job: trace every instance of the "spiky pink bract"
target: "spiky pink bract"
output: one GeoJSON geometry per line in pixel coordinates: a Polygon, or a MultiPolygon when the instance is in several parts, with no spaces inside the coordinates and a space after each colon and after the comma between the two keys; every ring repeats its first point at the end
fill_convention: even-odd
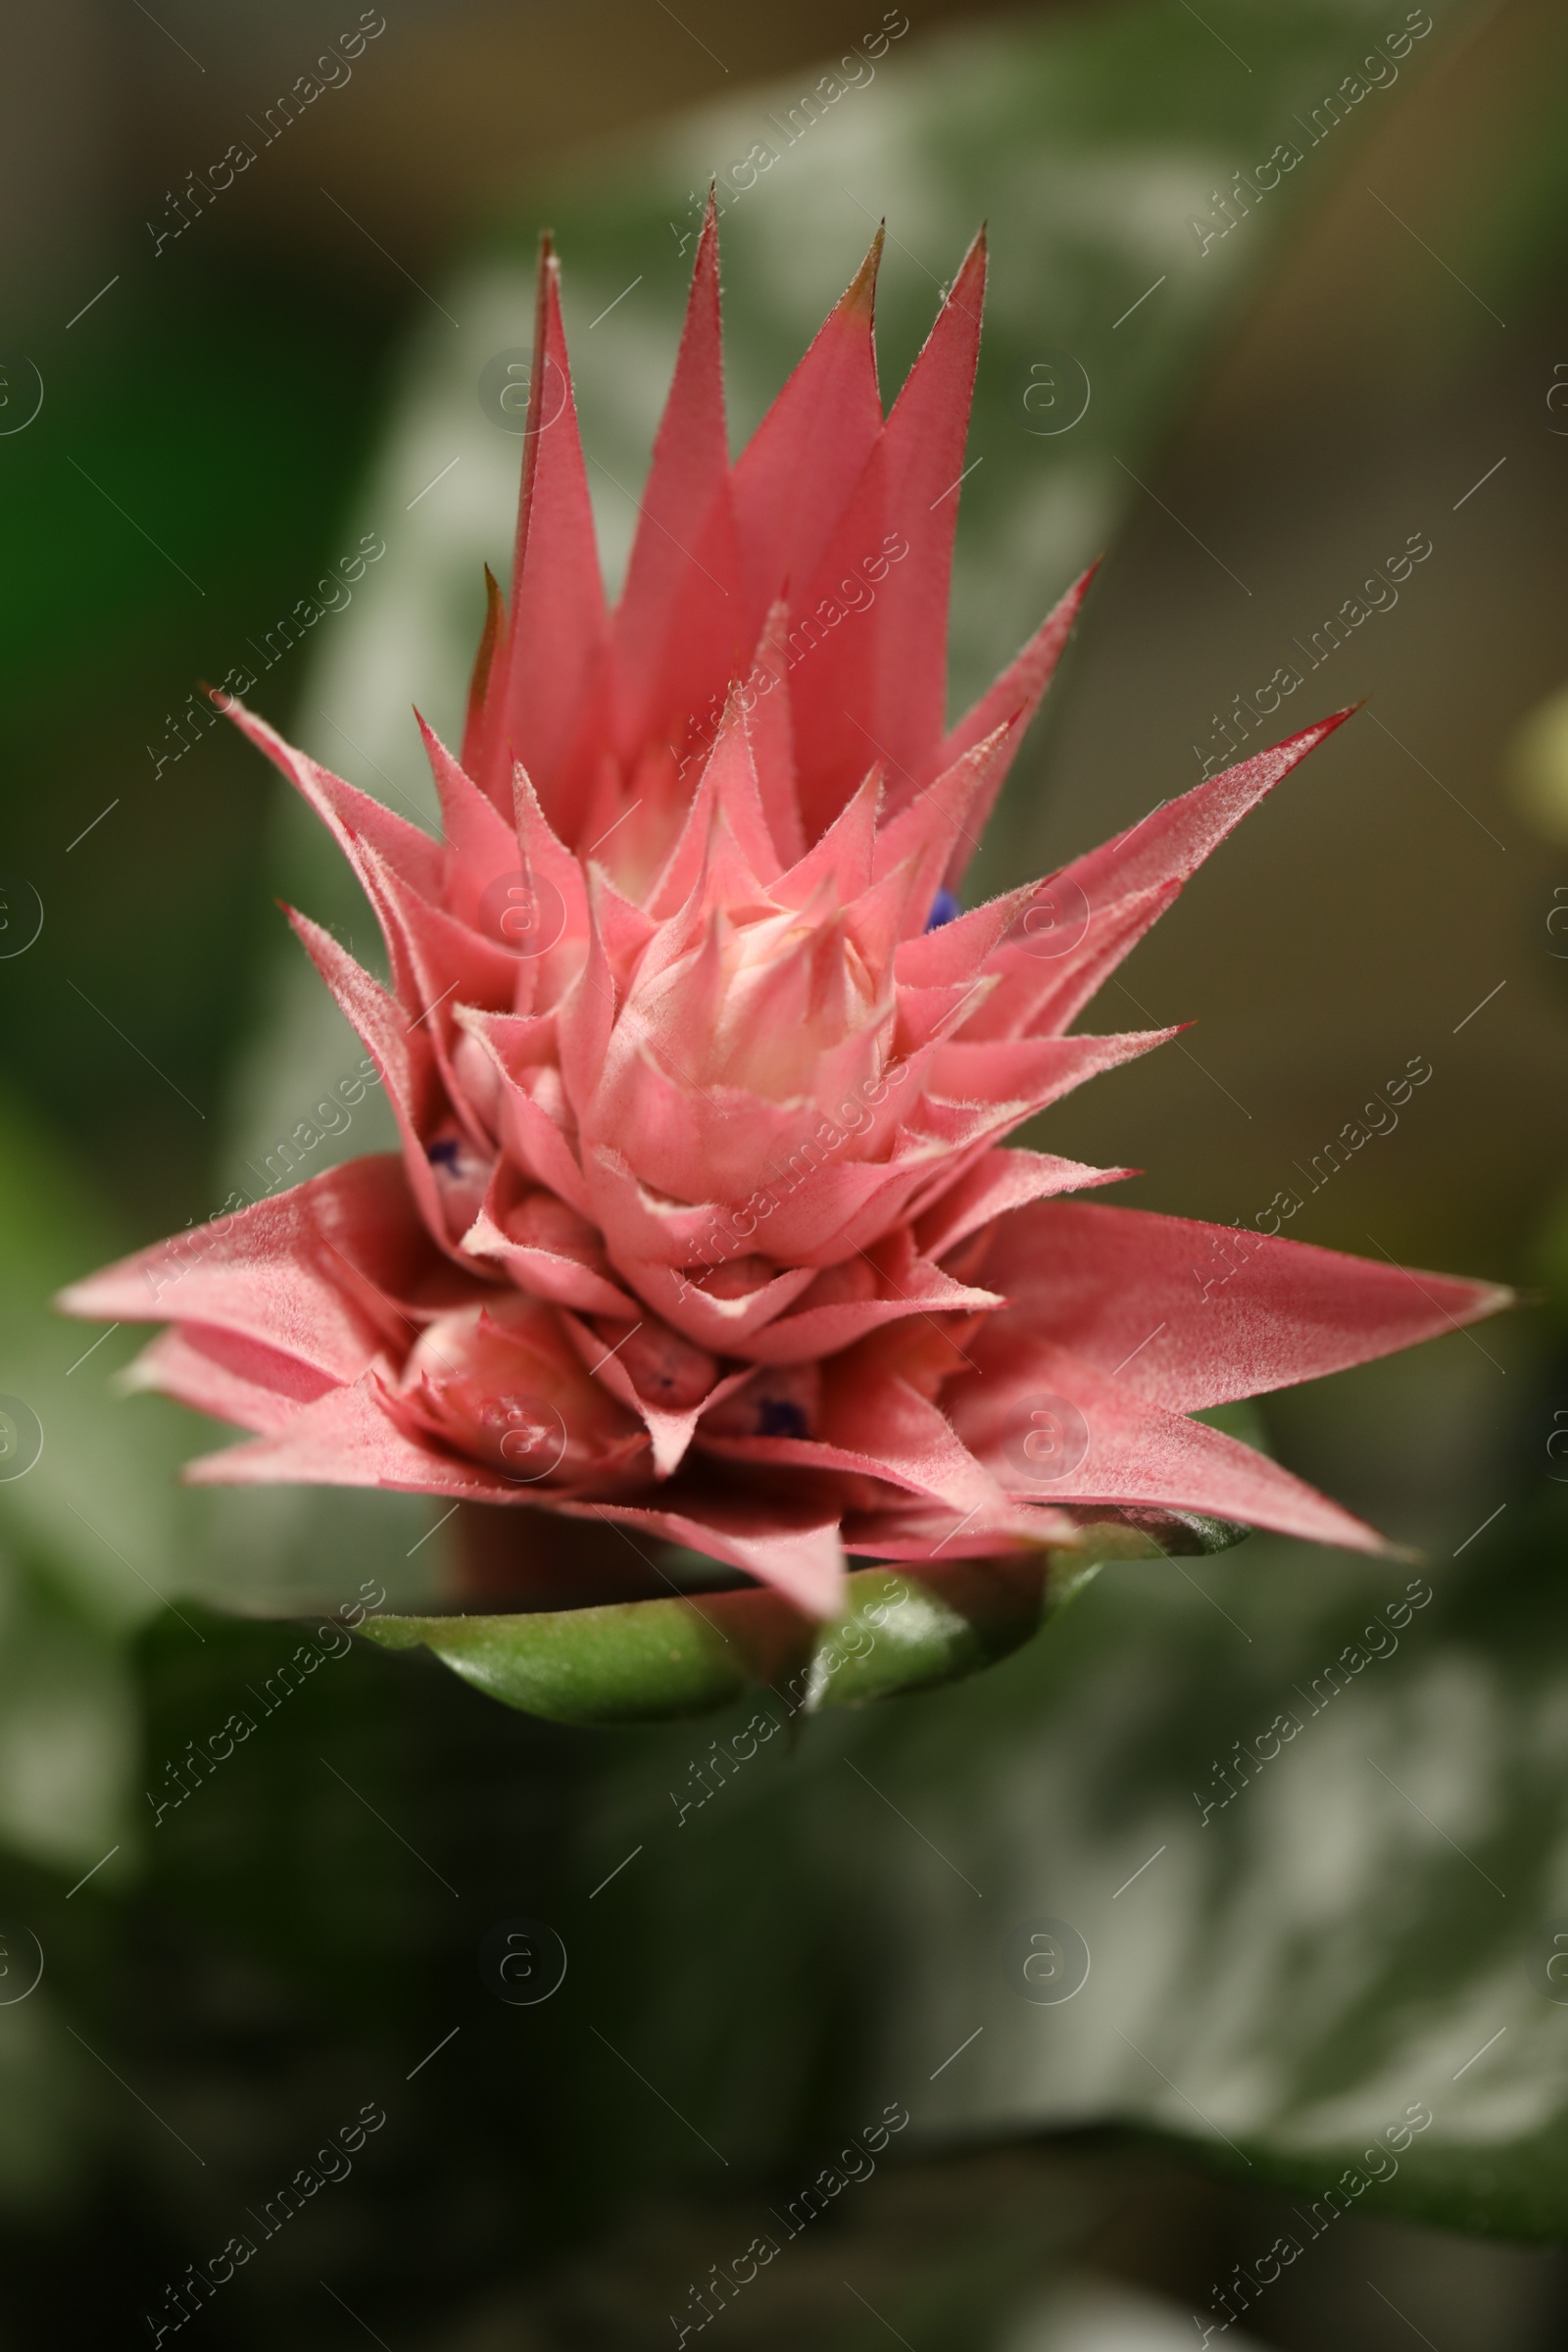
{"type": "Polygon", "coordinates": [[[950,566],[986,266],[977,240],[885,421],[872,360],[873,250],[738,462],[728,460],[721,379],[716,229],[710,209],[622,600],[606,607],[551,257],[544,254],[510,613],[493,589],[460,761],[425,730],[445,821],[440,844],[295,751],[236,704],[232,713],[333,830],[382,923],[390,991],[303,915],[295,928],[375,1060],[402,1128],[403,1156],[363,1158],[124,1261],[65,1294],[73,1313],[173,1322],[140,1358],[139,1379],[254,1433],[191,1468],[198,1480],[357,1483],[607,1519],[695,1547],[828,1613],[849,1552],[946,1561],[1070,1542],[1090,1517],[1195,1512],[1369,1549],[1372,1530],[1192,1412],[1367,1359],[1491,1311],[1504,1293],[1289,1243],[1066,1199],[1115,1177],[1002,1140],[1067,1090],[1171,1035],[1070,1036],[1078,1012],[1230,828],[1347,714],[1342,711],[1202,784],[1045,883],[959,913],[953,892],[1086,591],[1081,579],[968,717],[944,726],[950,566]]]}

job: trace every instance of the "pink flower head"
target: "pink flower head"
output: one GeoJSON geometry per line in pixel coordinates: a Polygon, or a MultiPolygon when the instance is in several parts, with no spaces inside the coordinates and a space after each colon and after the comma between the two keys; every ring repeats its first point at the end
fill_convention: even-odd
{"type": "Polygon", "coordinates": [[[1069,1035],[1081,1008],[1234,824],[1347,714],[1342,712],[1212,778],[1045,882],[961,912],[962,870],[1086,592],[1078,582],[974,710],[945,726],[948,589],[986,265],[973,246],[889,416],[882,416],[872,350],[875,247],[738,461],[728,458],[721,379],[716,226],[710,208],[622,599],[606,607],[560,315],[556,260],[544,254],[510,611],[493,585],[460,761],[424,730],[445,819],[437,842],[227,706],[332,829],[380,918],[391,974],[385,989],[304,915],[290,918],[377,1065],[401,1126],[402,1155],[364,1157],[125,1260],[66,1294],[71,1312],[173,1322],[140,1358],[140,1379],[254,1434],[192,1466],[197,1480],[356,1483],[606,1519],[729,1562],[819,1615],[834,1609],[845,1554],[939,1562],[1074,1543],[1085,1523],[1203,1514],[1368,1549],[1374,1532],[1193,1411],[1354,1364],[1488,1312],[1499,1290],[1070,1197],[1119,1176],[1003,1141],[1069,1089],[1173,1034],[1069,1035]]]}

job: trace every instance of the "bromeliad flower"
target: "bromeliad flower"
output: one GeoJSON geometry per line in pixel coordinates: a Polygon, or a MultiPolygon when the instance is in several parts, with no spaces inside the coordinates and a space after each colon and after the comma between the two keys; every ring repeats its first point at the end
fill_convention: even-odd
{"type": "Polygon", "coordinates": [[[191,1468],[201,1482],[301,1481],[376,1486],[611,1522],[710,1554],[822,1617],[838,1603],[845,1554],[940,1564],[1072,1547],[1109,1519],[1156,1532],[1193,1513],[1372,1550],[1372,1530],[1195,1412],[1362,1361],[1492,1311],[1501,1291],[1074,1198],[1118,1176],[1003,1140],[1069,1090],[1174,1034],[1070,1034],[1079,1011],[1221,839],[1346,713],[1340,712],[1189,792],[1046,882],[960,911],[964,864],[1061,650],[1087,583],[1077,583],[978,706],[947,729],[944,662],[955,514],[977,352],[985,249],[972,248],[890,416],[882,417],[871,344],[875,247],[739,460],[729,462],[721,382],[716,229],[710,210],[623,596],[606,609],[551,257],[543,260],[510,611],[493,584],[460,760],[424,730],[445,818],[438,843],[228,706],[334,832],[381,920],[391,976],[384,989],[304,915],[294,927],[373,1056],[401,1124],[402,1155],[366,1157],[128,1259],[65,1294],[75,1314],[173,1322],[140,1358],[139,1380],[254,1433],[191,1468]]]}

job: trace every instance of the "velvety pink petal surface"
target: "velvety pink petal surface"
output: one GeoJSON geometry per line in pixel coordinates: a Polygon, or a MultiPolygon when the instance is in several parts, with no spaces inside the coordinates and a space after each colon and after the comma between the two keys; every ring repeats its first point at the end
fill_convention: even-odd
{"type": "Polygon", "coordinates": [[[1010,1308],[998,1327],[1021,1323],[1048,1336],[1151,1401],[1179,1413],[1268,1392],[1358,1364],[1465,1326],[1510,1303],[1505,1288],[1412,1270],[1241,1229],[1071,1200],[1027,1206],[1000,1223],[984,1262],[986,1279],[1009,1295],[1010,1308]]]}
{"type": "Polygon", "coordinates": [[[1375,1553],[1390,1548],[1377,1533],[1265,1457],[1205,1425],[1151,1402],[1136,1391],[1101,1373],[1068,1350],[1000,1318],[976,1348],[977,1372],[953,1385],[954,1423],[967,1446],[1014,1495],[1048,1504],[1161,1505],[1210,1514],[1308,1540],[1375,1553]],[[1044,1467],[1036,1470],[1028,1451],[1030,1439],[1045,1431],[1044,1467]],[[1064,1455],[1055,1429],[1065,1421],[1070,1441],[1064,1455]],[[1074,1453],[1069,1468],[1056,1466],[1074,1453]],[[1062,1415],[1064,1402],[1077,1418],[1062,1415]]]}

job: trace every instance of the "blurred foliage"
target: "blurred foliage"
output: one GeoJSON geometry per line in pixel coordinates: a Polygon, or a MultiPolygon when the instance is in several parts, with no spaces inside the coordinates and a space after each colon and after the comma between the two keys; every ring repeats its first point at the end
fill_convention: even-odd
{"type": "Polygon", "coordinates": [[[11,557],[0,592],[0,673],[13,779],[5,819],[3,868],[25,877],[44,901],[44,930],[35,948],[1,966],[0,1068],[103,1172],[128,1219],[175,1222],[204,1215],[234,1042],[253,1011],[254,960],[277,917],[254,881],[271,789],[255,757],[223,728],[155,774],[156,757],[179,742],[166,726],[207,676],[218,678],[308,590],[328,555],[392,319],[359,289],[272,279],[254,267],[240,285],[220,255],[194,255],[121,290],[63,338],[36,347],[46,394],[35,422],[0,444],[0,521],[11,557]]]}

